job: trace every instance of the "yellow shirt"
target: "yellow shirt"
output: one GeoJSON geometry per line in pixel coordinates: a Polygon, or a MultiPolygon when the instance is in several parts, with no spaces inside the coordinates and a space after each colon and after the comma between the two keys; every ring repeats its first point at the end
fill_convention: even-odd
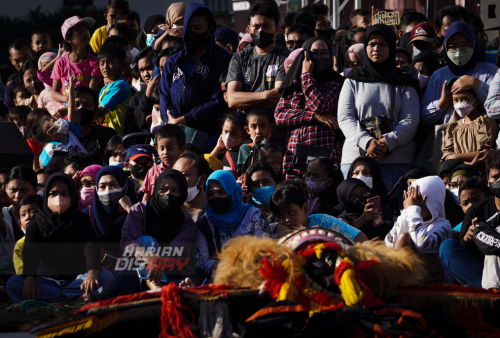
{"type": "Polygon", "coordinates": [[[23,274],[23,249],[25,241],[25,237],[24,235],[15,245],[13,259],[16,274],[19,275],[23,274]]]}
{"type": "Polygon", "coordinates": [[[108,37],[106,29],[106,25],[103,26],[95,30],[90,41],[90,45],[92,49],[95,53],[98,53],[100,49],[104,42],[108,37]]]}

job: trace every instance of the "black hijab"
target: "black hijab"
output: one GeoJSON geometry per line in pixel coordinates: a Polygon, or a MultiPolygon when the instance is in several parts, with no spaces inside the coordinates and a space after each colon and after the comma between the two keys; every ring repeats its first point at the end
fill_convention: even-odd
{"type": "Polygon", "coordinates": [[[168,211],[161,207],[159,203],[159,191],[163,181],[166,176],[171,176],[177,183],[179,187],[181,206],[187,200],[187,182],[185,176],[177,170],[169,169],[161,173],[156,180],[153,194],[152,194],[147,203],[147,221],[146,225],[148,234],[161,243],[170,243],[178,234],[184,222],[184,214],[181,208],[177,208],[173,211],[168,211]]]}
{"type": "Polygon", "coordinates": [[[396,86],[410,86],[416,89],[420,93],[419,81],[410,75],[403,73],[400,69],[396,67],[395,53],[396,49],[396,37],[393,30],[385,24],[376,24],[369,27],[364,37],[365,62],[363,68],[358,67],[353,69],[347,74],[347,78],[360,82],[384,82],[396,86]],[[382,63],[374,63],[367,55],[366,50],[371,34],[379,34],[383,36],[387,43],[390,51],[387,59],[382,63]]]}
{"type": "MultiPolygon", "coordinates": [[[[342,209],[343,213],[347,214],[352,220],[358,219],[361,215],[356,212],[351,206],[349,202],[349,197],[351,193],[355,186],[360,185],[367,189],[369,191],[371,190],[364,182],[356,178],[348,178],[342,182],[339,186],[337,190],[337,194],[339,202],[339,204],[342,209]]],[[[374,196],[373,192],[371,195],[374,196]]]]}
{"type": "Polygon", "coordinates": [[[436,53],[432,52],[420,52],[412,61],[412,65],[415,66],[415,64],[419,62],[423,62],[429,70],[431,76],[435,72],[439,69],[440,64],[436,53]]]}
{"type": "MultiPolygon", "coordinates": [[[[288,71],[279,89],[279,92],[284,98],[294,93],[296,89],[294,82],[296,79],[300,85],[302,70],[302,64],[305,58],[304,53],[300,53],[293,62],[288,71]]],[[[321,85],[327,82],[336,82],[342,85],[344,78],[339,73],[333,70],[333,68],[329,68],[328,70],[317,72],[313,71],[314,77],[317,83],[321,85]]],[[[311,58],[310,54],[310,50],[314,42],[320,39],[326,43],[331,59],[332,57],[332,43],[325,38],[318,36],[316,36],[309,39],[303,44],[302,48],[307,53],[309,58],[311,58]]]]}
{"type": "Polygon", "coordinates": [[[51,175],[47,180],[45,184],[45,188],[43,198],[43,208],[42,212],[37,212],[32,221],[33,222],[37,223],[43,237],[52,238],[55,240],[69,237],[75,233],[78,232],[81,226],[87,226],[91,228],[90,220],[88,216],[83,214],[77,210],[79,199],[79,194],[73,179],[69,175],[58,172],[51,175]],[[59,181],[64,182],[67,186],[69,190],[71,201],[70,207],[62,214],[55,214],[48,206],[48,199],[49,189],[53,183],[59,181]]]}
{"type": "Polygon", "coordinates": [[[164,23],[165,21],[165,16],[161,15],[152,15],[146,19],[144,26],[144,33],[149,34],[153,34],[152,30],[158,22],[164,23]]]}
{"type": "Polygon", "coordinates": [[[352,178],[353,173],[355,166],[358,161],[364,161],[370,168],[373,180],[373,187],[371,188],[372,196],[380,196],[381,200],[383,206],[387,206],[389,201],[388,191],[383,181],[381,171],[378,162],[374,159],[370,157],[366,156],[360,156],[352,162],[347,175],[348,178],[352,178]]]}
{"type": "Polygon", "coordinates": [[[440,176],[442,172],[446,171],[450,171],[450,175],[453,170],[460,165],[464,164],[465,163],[461,160],[457,159],[449,159],[451,160],[446,160],[443,162],[441,164],[438,169],[437,175],[440,176]]]}

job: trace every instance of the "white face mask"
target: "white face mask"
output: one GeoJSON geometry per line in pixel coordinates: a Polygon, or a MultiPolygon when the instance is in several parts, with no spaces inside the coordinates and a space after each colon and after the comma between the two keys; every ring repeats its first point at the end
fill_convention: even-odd
{"type": "Polygon", "coordinates": [[[174,24],[173,26],[172,24],[172,29],[175,29],[181,33],[183,33],[183,26],[178,26],[174,24]]]}
{"type": "Polygon", "coordinates": [[[139,50],[138,49],[134,47],[132,50],[126,52],[126,63],[133,64],[135,65],[135,57],[139,54],[139,50]]]}
{"type": "Polygon", "coordinates": [[[200,176],[197,182],[194,187],[188,187],[187,192],[188,190],[188,194],[187,197],[186,202],[191,202],[199,193],[200,189],[198,188],[198,184],[200,180],[201,177],[200,176]]]}
{"type": "Polygon", "coordinates": [[[472,46],[469,51],[465,52],[464,52],[459,49],[455,52],[448,51],[447,54],[448,58],[456,65],[458,66],[462,66],[468,63],[472,56],[474,52],[474,48],[472,46]]]}
{"type": "Polygon", "coordinates": [[[124,163],[125,162],[117,162],[109,160],[109,166],[117,166],[124,163]]]}
{"type": "Polygon", "coordinates": [[[54,124],[49,130],[53,131],[54,133],[65,134],[65,135],[68,134],[69,128],[69,124],[67,120],[62,119],[58,119],[54,124]]]}
{"type": "Polygon", "coordinates": [[[470,114],[474,109],[473,105],[472,104],[474,103],[475,99],[474,100],[472,103],[466,102],[458,102],[454,104],[454,108],[458,115],[462,118],[463,118],[470,114]]]}
{"type": "Polygon", "coordinates": [[[455,188],[457,189],[450,189],[451,193],[452,192],[454,199],[458,206],[459,204],[460,206],[459,193],[459,188],[455,188]]]}
{"type": "Polygon", "coordinates": [[[428,77],[420,74],[418,75],[418,79],[420,83],[420,87],[423,88],[427,86],[429,79],[428,77]]]}
{"type": "Polygon", "coordinates": [[[352,178],[356,178],[362,181],[371,189],[373,188],[373,177],[367,177],[362,175],[354,176],[353,174],[352,178]]]}
{"type": "Polygon", "coordinates": [[[132,85],[137,91],[138,92],[147,87],[147,84],[140,82],[136,82],[132,83],[132,85]]]}
{"type": "Polygon", "coordinates": [[[44,192],[45,191],[41,190],[37,192],[37,196],[38,195],[43,197],[43,194],[44,192]]]}

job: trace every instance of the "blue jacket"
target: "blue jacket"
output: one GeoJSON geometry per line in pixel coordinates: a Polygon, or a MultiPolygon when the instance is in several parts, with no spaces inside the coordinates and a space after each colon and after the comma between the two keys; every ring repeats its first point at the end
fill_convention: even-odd
{"type": "MultiPolygon", "coordinates": [[[[170,57],[165,64],[159,87],[160,99],[160,111],[165,121],[169,121],[166,113],[168,109],[174,118],[184,116],[189,127],[207,133],[209,137],[221,133],[217,122],[219,114],[224,112],[224,101],[219,80],[220,73],[228,68],[232,55],[215,43],[214,35],[211,36],[203,52],[197,61],[191,76],[184,75],[184,67],[186,63],[188,50],[188,29],[184,29],[184,49],[170,57]]],[[[198,3],[191,3],[188,7],[185,14],[185,26],[187,26],[191,16],[196,11],[203,8],[209,11],[208,7],[198,3]]],[[[211,23],[215,29],[216,23],[212,14],[211,23]]]]}

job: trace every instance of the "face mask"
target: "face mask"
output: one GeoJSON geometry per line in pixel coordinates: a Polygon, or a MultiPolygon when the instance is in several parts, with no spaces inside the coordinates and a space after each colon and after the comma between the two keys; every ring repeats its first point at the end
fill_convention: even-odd
{"type": "Polygon", "coordinates": [[[373,188],[373,177],[366,177],[362,175],[358,175],[360,176],[353,176],[351,177],[356,178],[362,181],[371,189],[373,188]]]}
{"type": "Polygon", "coordinates": [[[134,47],[132,50],[128,51],[126,51],[126,58],[125,62],[131,64],[135,64],[135,57],[139,54],[139,50],[138,49],[134,47]]]}
{"type": "Polygon", "coordinates": [[[431,48],[425,48],[421,49],[413,48],[413,55],[416,56],[422,52],[431,52],[434,50],[431,48]]]}
{"type": "Polygon", "coordinates": [[[148,171],[148,170],[152,167],[145,164],[146,163],[140,164],[142,163],[138,163],[134,165],[133,164],[129,164],[130,168],[130,171],[134,178],[141,179],[145,177],[148,171]]]}
{"type": "Polygon", "coordinates": [[[474,109],[473,105],[472,104],[475,100],[471,103],[467,102],[460,102],[454,103],[454,108],[458,115],[462,118],[463,118],[470,114],[474,109]]]}
{"type": "Polygon", "coordinates": [[[142,89],[147,87],[147,84],[140,82],[136,82],[132,83],[132,85],[136,90],[138,92],[142,90],[142,89]]]}
{"type": "Polygon", "coordinates": [[[47,200],[47,205],[51,211],[55,213],[56,214],[62,214],[69,209],[69,208],[71,204],[71,198],[68,196],[66,197],[59,195],[53,197],[49,197],[47,200]]]}
{"type": "Polygon", "coordinates": [[[80,190],[80,199],[82,203],[81,203],[83,207],[81,208],[85,208],[87,207],[93,203],[95,189],[91,188],[83,187],[80,190]]]}
{"type": "Polygon", "coordinates": [[[176,196],[171,194],[166,194],[162,195],[158,195],[158,202],[160,207],[168,212],[172,211],[181,207],[181,203],[180,196],[176,196]]]}
{"type": "Polygon", "coordinates": [[[110,190],[108,191],[98,192],[99,200],[103,205],[109,208],[117,208],[119,200],[123,197],[123,189],[121,188],[119,189],[110,190]]]}
{"type": "Polygon", "coordinates": [[[33,95],[39,95],[45,88],[44,84],[40,81],[37,81],[33,84],[29,86],[26,86],[26,89],[33,95]]]}
{"type": "Polygon", "coordinates": [[[63,134],[67,134],[69,130],[69,124],[67,120],[59,119],[53,124],[55,125],[48,130],[52,130],[55,133],[63,134]]]}
{"type": "Polygon", "coordinates": [[[425,88],[427,86],[429,78],[426,76],[419,74],[418,77],[419,83],[420,81],[420,86],[421,88],[425,88]]]}
{"type": "Polygon", "coordinates": [[[463,52],[459,49],[455,52],[448,51],[447,53],[448,57],[454,64],[458,66],[462,66],[468,63],[472,56],[474,51],[473,48],[469,48],[468,52],[463,52]]]}
{"type": "Polygon", "coordinates": [[[95,115],[94,111],[82,108],[81,108],[75,111],[75,122],[82,126],[86,126],[90,124],[93,120],[95,115]]]}
{"type": "Polygon", "coordinates": [[[262,49],[264,49],[271,45],[274,41],[274,32],[273,34],[262,31],[257,31],[257,33],[253,34],[251,34],[251,36],[255,45],[256,46],[262,49]]]}
{"type": "Polygon", "coordinates": [[[37,196],[38,195],[43,197],[43,192],[45,191],[41,190],[37,192],[37,196]]]}
{"type": "Polygon", "coordinates": [[[332,28],[329,29],[324,30],[320,29],[317,29],[315,30],[318,36],[326,38],[330,42],[334,33],[334,29],[332,28]]]}
{"type": "Polygon", "coordinates": [[[19,130],[23,136],[24,138],[26,135],[26,128],[25,126],[22,126],[18,127],[19,130]]]}
{"type": "Polygon", "coordinates": [[[219,214],[223,214],[227,212],[231,209],[232,203],[232,196],[228,196],[223,198],[221,197],[215,197],[211,199],[208,200],[208,204],[211,209],[216,213],[219,214]]]}
{"type": "Polygon", "coordinates": [[[318,194],[322,192],[326,187],[325,186],[326,181],[324,182],[315,182],[310,180],[306,180],[305,182],[308,188],[309,195],[310,194],[318,194]]]}
{"type": "Polygon", "coordinates": [[[273,193],[275,189],[274,185],[270,186],[268,186],[257,189],[252,191],[252,199],[255,204],[261,206],[267,206],[270,204],[270,200],[273,193]]]}
{"type": "Polygon", "coordinates": [[[125,163],[123,162],[117,162],[109,160],[109,166],[117,166],[125,163]]]}
{"type": "Polygon", "coordinates": [[[500,181],[495,181],[497,182],[490,183],[489,186],[491,192],[496,198],[500,198],[500,181]]]}
{"type": "Polygon", "coordinates": [[[318,73],[332,68],[332,59],[330,58],[319,58],[312,57],[311,59],[314,64],[313,73],[318,73]]]}
{"type": "Polygon", "coordinates": [[[201,46],[205,43],[207,34],[207,32],[199,33],[192,31],[190,31],[188,37],[189,45],[194,48],[200,47],[201,46]]]}
{"type": "Polygon", "coordinates": [[[344,68],[343,73],[344,78],[346,75],[347,77],[347,74],[353,69],[351,68],[344,68]]]}
{"type": "Polygon", "coordinates": [[[187,192],[188,190],[188,194],[187,197],[186,202],[191,202],[198,194],[200,190],[199,188],[198,190],[198,184],[200,180],[201,177],[199,177],[197,183],[192,187],[188,187],[187,192]]]}
{"type": "Polygon", "coordinates": [[[450,189],[450,190],[452,193],[455,201],[457,205],[460,205],[459,194],[459,188],[455,188],[457,189],[450,189]]]}
{"type": "Polygon", "coordinates": [[[183,33],[183,26],[178,26],[174,24],[173,26],[172,24],[172,29],[175,29],[181,33],[183,33]]]}
{"type": "Polygon", "coordinates": [[[157,34],[147,34],[147,37],[146,42],[147,46],[151,46],[152,42],[154,39],[156,35],[157,34]]]}
{"type": "Polygon", "coordinates": [[[241,138],[238,139],[232,138],[228,135],[230,134],[227,134],[222,137],[222,139],[224,144],[227,149],[229,149],[237,147],[242,143],[241,138]]]}

